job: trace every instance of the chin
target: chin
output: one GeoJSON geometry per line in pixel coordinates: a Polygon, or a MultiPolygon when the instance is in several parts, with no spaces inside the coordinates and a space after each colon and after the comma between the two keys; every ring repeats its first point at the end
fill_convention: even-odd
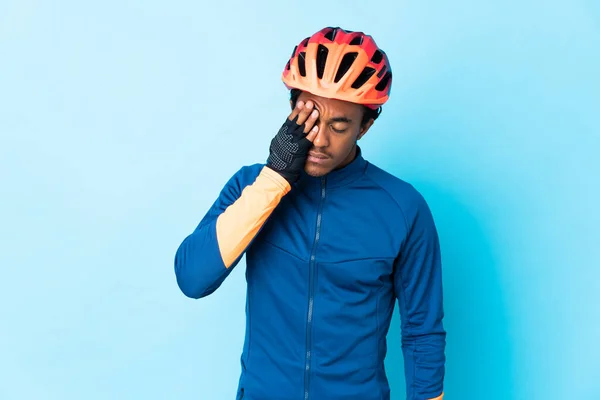
{"type": "Polygon", "coordinates": [[[308,161],[305,165],[305,171],[309,176],[316,177],[320,177],[324,176],[330,172],[331,168],[326,167],[309,162],[308,161]]]}

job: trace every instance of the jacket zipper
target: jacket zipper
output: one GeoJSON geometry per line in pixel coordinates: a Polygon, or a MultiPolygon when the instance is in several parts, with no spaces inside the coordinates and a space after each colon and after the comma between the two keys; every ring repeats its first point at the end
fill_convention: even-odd
{"type": "Polygon", "coordinates": [[[306,347],[305,370],[305,385],[304,400],[308,400],[309,398],[310,375],[311,359],[311,348],[312,342],[311,337],[313,316],[314,294],[314,283],[315,255],[318,242],[320,238],[320,231],[321,227],[323,203],[325,199],[326,191],[326,179],[325,177],[321,179],[321,194],[317,217],[315,238],[310,258],[309,269],[309,296],[307,321],[306,336],[306,347]]]}

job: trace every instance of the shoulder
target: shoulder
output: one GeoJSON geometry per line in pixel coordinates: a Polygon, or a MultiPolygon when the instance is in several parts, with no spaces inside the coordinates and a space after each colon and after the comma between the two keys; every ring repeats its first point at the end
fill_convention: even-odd
{"type": "Polygon", "coordinates": [[[241,181],[246,181],[253,182],[264,168],[265,164],[261,163],[257,163],[253,164],[247,165],[241,167],[236,174],[241,181]]]}
{"type": "Polygon", "coordinates": [[[258,163],[254,163],[256,164],[244,165],[237,170],[229,179],[228,186],[232,186],[237,188],[241,190],[245,187],[253,183],[256,179],[262,170],[265,164],[258,163]]]}
{"type": "Polygon", "coordinates": [[[405,217],[408,224],[421,212],[429,213],[429,208],[427,202],[421,192],[415,188],[413,184],[381,168],[370,162],[369,161],[365,173],[368,178],[391,198],[405,217]]]}
{"type": "Polygon", "coordinates": [[[221,191],[221,196],[226,198],[232,201],[239,197],[245,188],[250,185],[256,180],[264,165],[257,163],[256,164],[244,165],[236,170],[229,178],[221,191]]]}

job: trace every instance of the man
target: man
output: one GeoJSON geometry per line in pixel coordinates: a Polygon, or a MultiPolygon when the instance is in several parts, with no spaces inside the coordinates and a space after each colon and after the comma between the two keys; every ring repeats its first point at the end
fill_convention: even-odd
{"type": "Polygon", "coordinates": [[[175,256],[176,280],[183,294],[192,298],[202,298],[215,292],[245,254],[247,288],[246,329],[237,399],[252,400],[383,400],[391,397],[384,365],[387,334],[395,303],[399,303],[408,400],[442,399],[445,368],[445,348],[440,251],[434,220],[423,197],[410,185],[366,161],[357,143],[369,130],[389,96],[392,74],[387,56],[367,34],[328,27],[299,43],[283,71],[283,81],[291,92],[292,111],[271,143],[266,163],[243,167],[231,178],[193,233],[184,239],[175,256]]]}

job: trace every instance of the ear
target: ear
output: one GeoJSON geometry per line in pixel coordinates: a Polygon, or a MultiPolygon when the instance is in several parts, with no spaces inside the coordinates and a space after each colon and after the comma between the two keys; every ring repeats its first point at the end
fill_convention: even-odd
{"type": "Polygon", "coordinates": [[[371,118],[365,125],[360,128],[359,134],[357,138],[357,140],[360,140],[368,131],[373,124],[375,120],[371,118]]]}

